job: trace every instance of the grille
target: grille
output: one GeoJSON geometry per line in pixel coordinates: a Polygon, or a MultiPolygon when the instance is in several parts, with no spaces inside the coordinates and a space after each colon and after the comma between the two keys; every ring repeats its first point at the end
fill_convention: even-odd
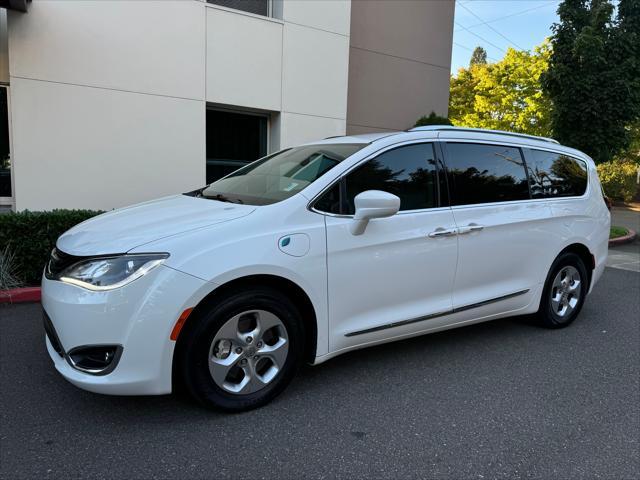
{"type": "Polygon", "coordinates": [[[44,328],[47,336],[54,350],[62,357],[64,356],[64,350],[57,335],[50,318],[47,313],[43,309],[43,318],[44,328]]]}
{"type": "Polygon", "coordinates": [[[50,259],[45,270],[45,276],[50,279],[55,278],[65,269],[75,263],[81,260],[84,257],[75,256],[67,254],[56,248],[54,248],[51,253],[50,259]]]}

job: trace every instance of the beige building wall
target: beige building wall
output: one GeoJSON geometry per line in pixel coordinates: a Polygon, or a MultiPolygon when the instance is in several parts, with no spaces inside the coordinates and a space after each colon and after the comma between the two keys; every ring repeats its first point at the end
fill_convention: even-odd
{"type": "Polygon", "coordinates": [[[442,116],[447,114],[455,0],[424,1],[420,0],[352,1],[347,114],[347,134],[393,130],[401,130],[411,127],[419,117],[434,111],[442,116]]]}
{"type": "Polygon", "coordinates": [[[12,150],[13,205],[16,210],[46,210],[54,208],[111,209],[162,196],[191,190],[205,184],[206,107],[213,105],[264,113],[269,116],[269,151],[325,137],[345,134],[351,1],[272,1],[272,18],[210,4],[203,0],[34,0],[27,13],[8,11],[8,36],[3,22],[6,12],[0,8],[0,80],[10,83],[12,150]]]}
{"type": "Polygon", "coordinates": [[[205,173],[205,12],[203,3],[192,1],[39,1],[35,0],[27,13],[8,11],[10,93],[11,99],[13,201],[16,210],[49,210],[55,208],[85,208],[106,210],[190,189],[203,182],[205,173]]]}
{"type": "Polygon", "coordinates": [[[6,10],[0,8],[0,84],[8,84],[9,80],[8,48],[7,16],[6,10]]]}
{"type": "Polygon", "coordinates": [[[447,108],[454,0],[272,0],[270,18],[214,5],[202,0],[33,0],[27,13],[0,10],[0,82],[9,84],[13,197],[0,200],[11,202],[15,209],[89,208],[109,209],[200,187],[205,183],[206,109],[212,105],[268,114],[270,151],[334,135],[407,128],[429,111],[446,114],[447,108]]]}

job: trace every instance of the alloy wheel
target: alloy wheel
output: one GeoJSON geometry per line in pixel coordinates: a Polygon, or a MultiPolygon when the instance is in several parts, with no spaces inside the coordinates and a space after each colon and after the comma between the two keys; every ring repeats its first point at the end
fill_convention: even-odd
{"type": "Polygon", "coordinates": [[[244,395],[256,392],[270,384],[282,369],[287,358],[289,347],[289,342],[286,328],[281,320],[273,313],[263,310],[249,310],[233,316],[219,329],[210,345],[208,363],[210,374],[215,383],[225,391],[233,394],[244,395]]]}
{"type": "Polygon", "coordinates": [[[575,267],[569,265],[564,267],[558,272],[553,281],[550,296],[550,301],[552,310],[555,315],[560,318],[566,318],[575,310],[579,303],[582,285],[580,273],[575,267]]]}

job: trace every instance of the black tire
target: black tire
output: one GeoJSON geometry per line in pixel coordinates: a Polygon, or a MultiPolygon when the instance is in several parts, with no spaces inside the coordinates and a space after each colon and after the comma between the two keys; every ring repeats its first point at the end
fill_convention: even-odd
{"type": "MultiPolygon", "coordinates": [[[[539,309],[536,315],[536,319],[538,324],[544,327],[554,329],[563,328],[569,325],[576,319],[582,308],[589,286],[589,278],[586,267],[582,259],[577,255],[570,252],[559,255],[552,265],[546,280],[540,303],[539,309]],[[557,298],[557,289],[554,289],[554,282],[559,273],[568,269],[579,276],[580,286],[579,294],[573,296],[577,301],[570,311],[561,316],[562,306],[555,305],[552,301],[552,295],[557,298]]],[[[568,292],[567,298],[571,299],[571,293],[568,292]]]]}
{"type": "MultiPolygon", "coordinates": [[[[263,406],[280,394],[291,381],[303,359],[304,347],[304,327],[300,313],[294,304],[285,295],[274,289],[266,287],[258,287],[219,298],[210,306],[194,313],[197,317],[189,319],[189,328],[182,332],[176,349],[177,373],[186,390],[203,405],[210,408],[232,412],[244,411],[263,406]],[[288,349],[284,364],[270,382],[259,390],[252,393],[242,394],[230,393],[216,383],[209,370],[209,358],[211,345],[218,332],[228,320],[248,310],[262,310],[275,315],[285,327],[288,344],[288,349]]],[[[248,355],[248,347],[242,354],[248,355]]]]}

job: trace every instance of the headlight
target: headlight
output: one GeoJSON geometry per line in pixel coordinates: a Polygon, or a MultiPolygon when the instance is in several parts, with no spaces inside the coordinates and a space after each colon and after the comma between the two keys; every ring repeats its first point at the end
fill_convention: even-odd
{"type": "Polygon", "coordinates": [[[136,254],[93,258],[78,262],[68,267],[52,278],[60,281],[82,287],[90,290],[99,291],[109,290],[121,287],[141,277],[163,262],[169,255],[164,253],[156,254],[136,254]]]}

